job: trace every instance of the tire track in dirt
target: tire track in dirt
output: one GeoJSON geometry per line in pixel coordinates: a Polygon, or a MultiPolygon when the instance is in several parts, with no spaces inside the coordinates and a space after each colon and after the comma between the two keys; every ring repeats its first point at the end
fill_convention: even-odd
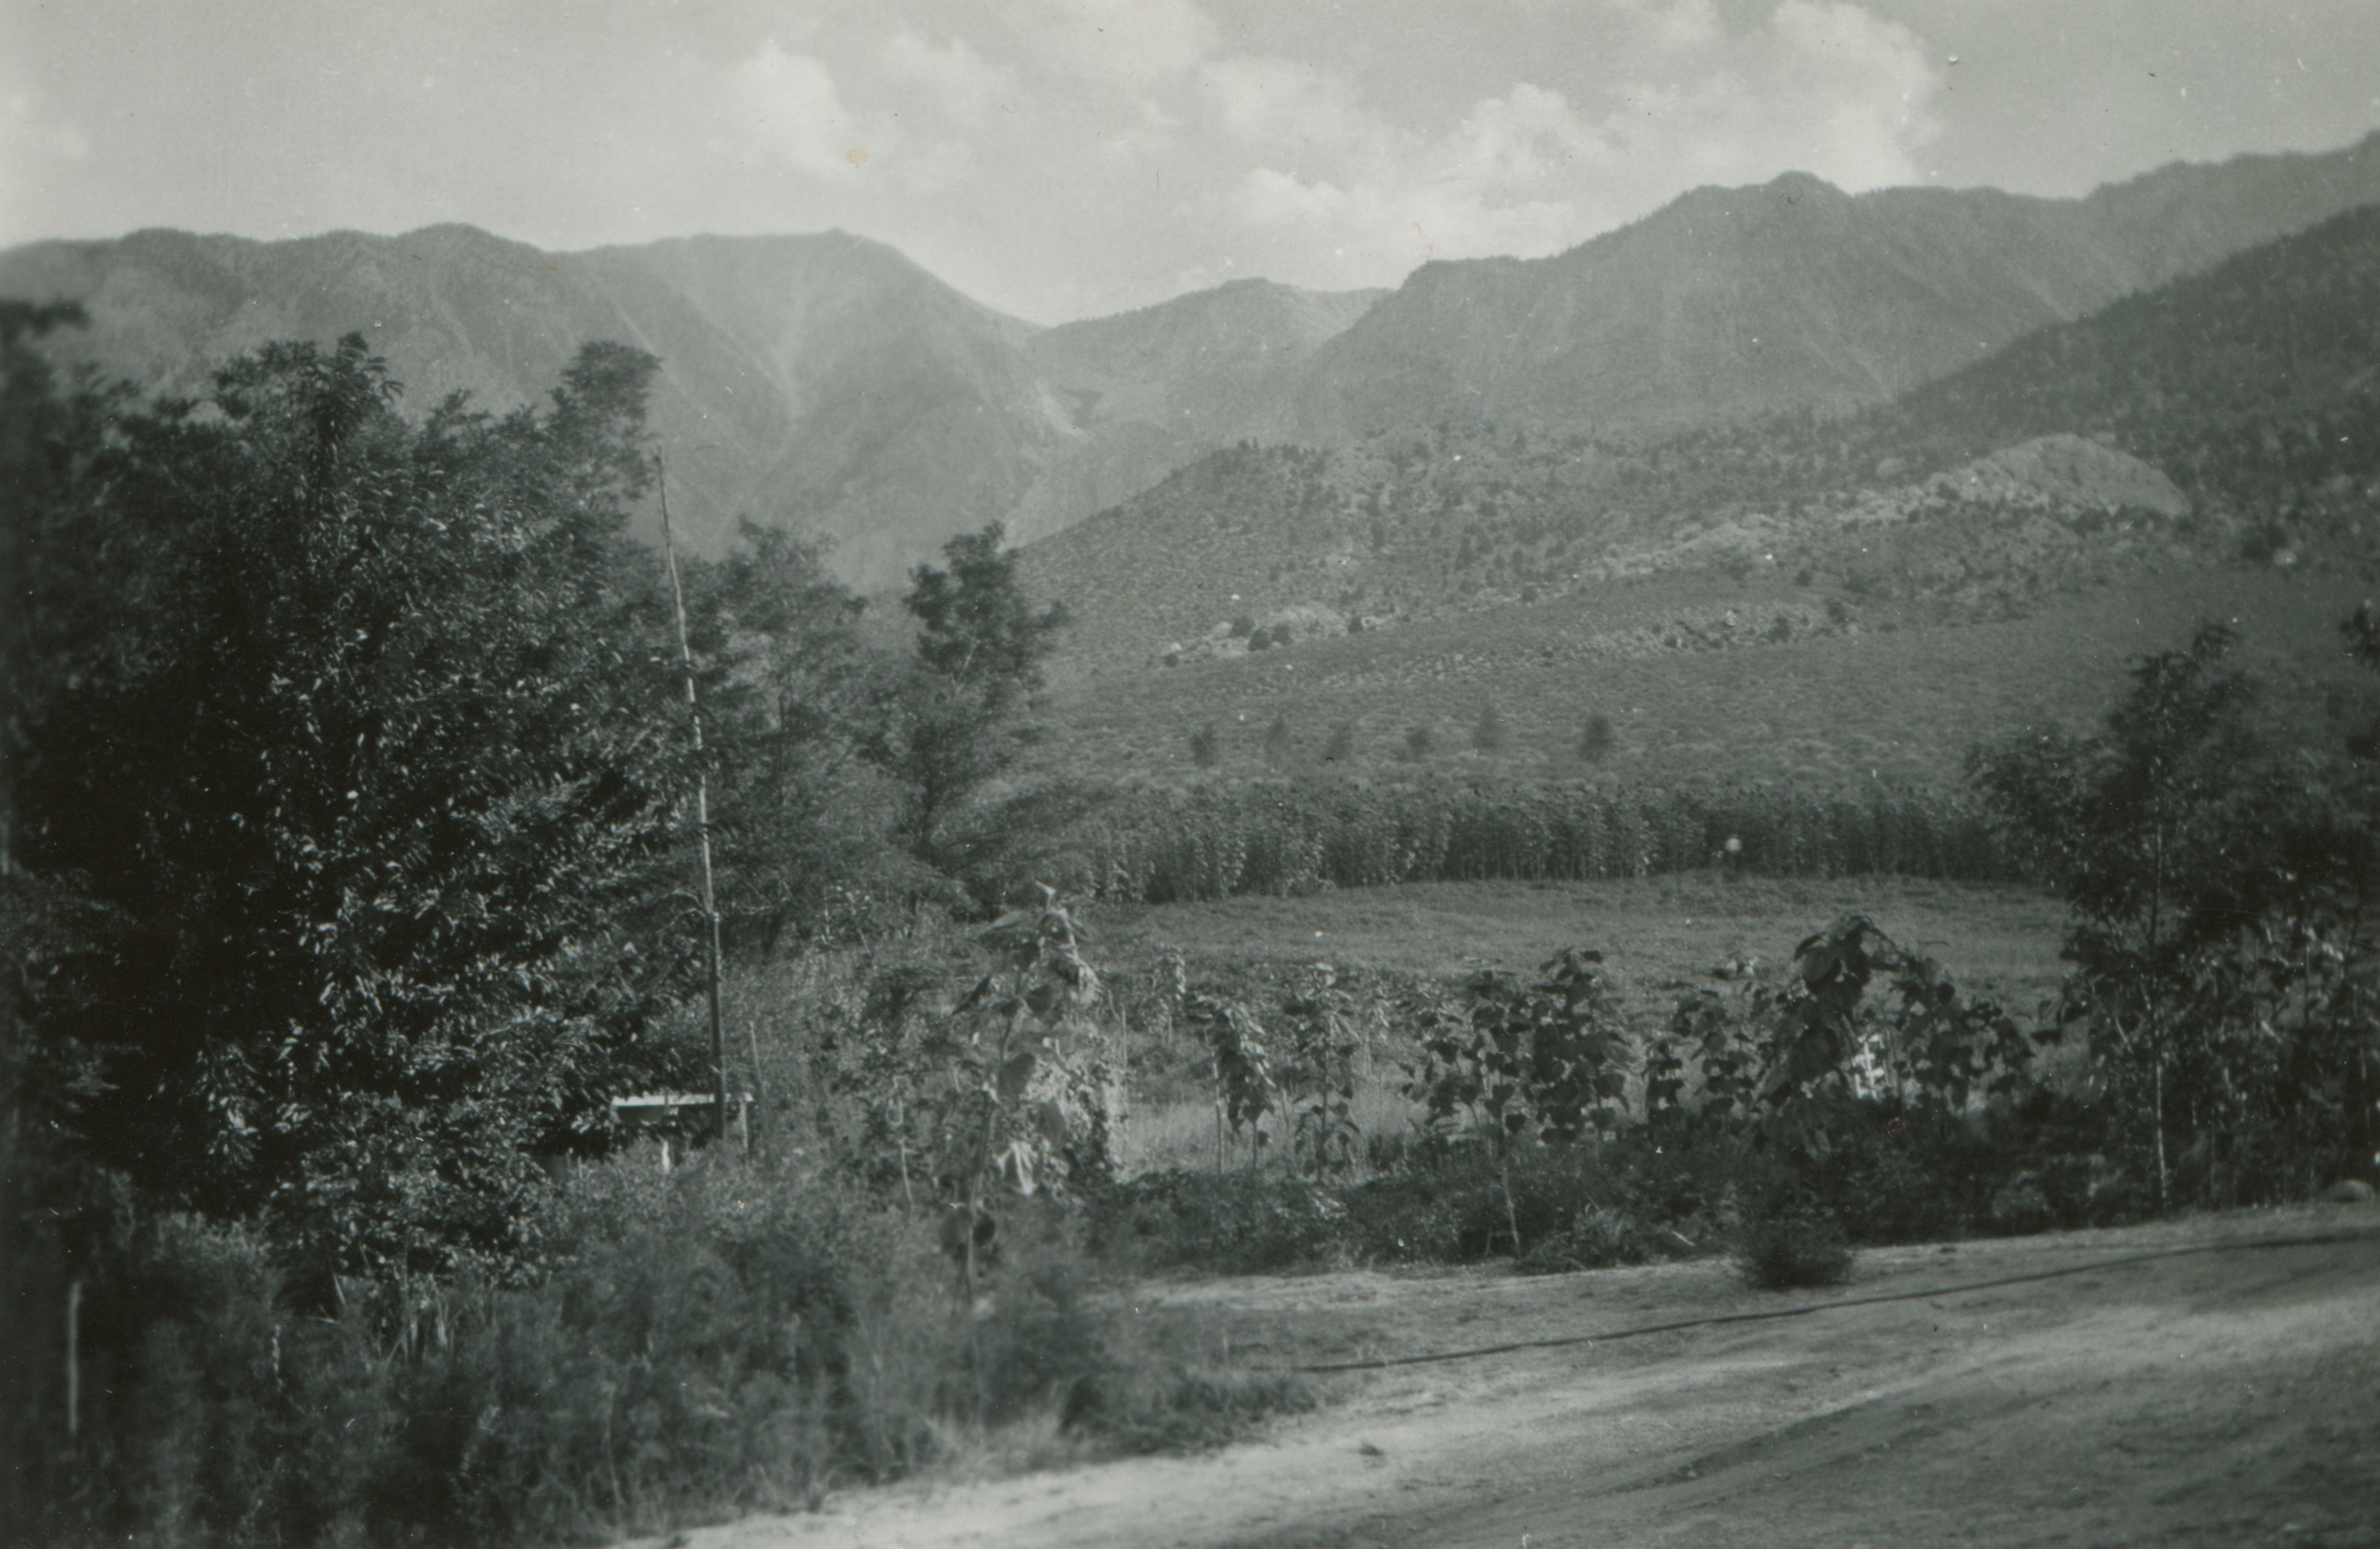
{"type": "MultiPolygon", "coordinates": [[[[1544,1549],[1584,1544],[1779,1549],[1809,1546],[2243,1544],[2380,1548],[2380,1221],[2368,1208],[2292,1210],[1862,1256],[1859,1291],[1967,1282],[2207,1240],[2348,1233],[2330,1244],[2208,1254],[2092,1270],[2055,1280],[1333,1380],[1334,1407],[1206,1458],[1131,1459],[1041,1475],[848,1493],[818,1516],[752,1519],[690,1534],[692,1549],[1084,1549],[1111,1545],[1212,1549],[1544,1549]]],[[[1422,1350],[1531,1337],[1773,1304],[1709,1262],[1526,1280],[1488,1273],[1397,1277],[1371,1273],[1145,1287],[1135,1300],[1201,1306],[1232,1318],[1268,1361],[1422,1350]]]]}
{"type": "MultiPolygon", "coordinates": [[[[2259,1257],[2317,1261],[2270,1264],[2243,1282],[2230,1258],[2164,1285],[2134,1286],[2121,1305],[2069,1321],[1997,1295],[1952,1304],[1948,1314],[1981,1325],[1997,1313],[2000,1337],[1823,1412],[1800,1415],[1720,1443],[1598,1474],[1558,1447],[1533,1448],[1511,1460],[1518,1489],[1485,1481],[1484,1496],[1450,1510],[1366,1520],[1350,1531],[1249,1540],[1272,1544],[1552,1548],[1570,1543],[1757,1545],[1897,1543],[2233,1544],[2267,1542],[2347,1546],[2380,1543],[2380,1265],[2367,1245],[2360,1259],[2284,1250],[2259,1257]]],[[[1899,1341],[1939,1331],[1906,1314],[1871,1337],[1899,1341]]]]}

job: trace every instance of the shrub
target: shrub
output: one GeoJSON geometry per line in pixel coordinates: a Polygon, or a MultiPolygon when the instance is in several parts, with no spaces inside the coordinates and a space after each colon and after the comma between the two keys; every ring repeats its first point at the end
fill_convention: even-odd
{"type": "Polygon", "coordinates": [[[1148,1270],[1194,1266],[1218,1273],[1256,1272],[1323,1265],[1337,1257],[1345,1205],[1333,1191],[1320,1184],[1261,1174],[1177,1171],[1144,1175],[1104,1192],[1091,1202],[1087,1239],[1099,1253],[1115,1262],[1148,1270]]]}
{"type": "Polygon", "coordinates": [[[1744,1228],[1737,1252],[1737,1265],[1746,1282],[1759,1289],[1776,1290],[1842,1285],[1852,1277],[1852,1255],[1840,1225],[1826,1216],[1812,1212],[1790,1210],[1756,1218],[1744,1228]]]}
{"type": "Polygon", "coordinates": [[[1652,1238],[1639,1221],[1622,1211],[1591,1204],[1579,1211],[1565,1229],[1539,1240],[1521,1259],[1516,1267],[1525,1274],[1559,1273],[1647,1263],[1656,1255],[1652,1238]]]}
{"type": "Polygon", "coordinates": [[[1264,756],[1268,764],[1277,769],[1289,762],[1293,749],[1292,732],[1284,715],[1277,715],[1267,729],[1263,743],[1264,756]]]}
{"type": "Polygon", "coordinates": [[[1610,754],[1614,747],[1616,739],[1611,724],[1608,717],[1599,712],[1589,716],[1583,729],[1577,745],[1578,756],[1589,763],[1599,763],[1610,754]]]}
{"type": "MultiPolygon", "coordinates": [[[[252,1231],[176,1217],[139,1218],[119,1192],[70,1247],[11,1253],[5,1270],[12,1305],[63,1306],[67,1265],[81,1286],[79,1437],[63,1444],[59,1384],[9,1381],[5,1507],[26,1541],[546,1543],[653,1531],[725,1514],[808,1504],[836,1481],[897,1477],[1000,1428],[1062,1422],[1075,1446],[1104,1453],[1221,1442],[1259,1416],[1310,1404],[1312,1392],[1294,1379],[1233,1371],[1196,1326],[1154,1326],[1100,1300],[1077,1216],[1038,1201],[1007,1203],[974,1306],[962,1302],[929,1214],[888,1210],[820,1172],[705,1158],[664,1176],[645,1158],[581,1168],[565,1180],[537,1234],[554,1254],[541,1278],[509,1282],[477,1265],[444,1279],[344,1280],[335,1319],[293,1315],[266,1247],[252,1231]]],[[[42,1375],[64,1367],[54,1341],[43,1340],[42,1375]]]]}
{"type": "Polygon", "coordinates": [[[1189,749],[1194,764],[1202,768],[1213,768],[1220,758],[1220,733],[1216,725],[1210,722],[1191,732],[1189,749]]]}
{"type": "Polygon", "coordinates": [[[1494,754],[1505,751],[1511,744],[1510,730],[1494,704],[1490,702],[1483,708],[1473,732],[1473,744],[1478,751],[1494,754]]]}

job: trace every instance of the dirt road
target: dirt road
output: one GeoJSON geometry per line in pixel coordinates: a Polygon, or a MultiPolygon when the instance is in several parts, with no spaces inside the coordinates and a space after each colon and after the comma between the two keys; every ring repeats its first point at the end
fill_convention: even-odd
{"type": "MultiPolygon", "coordinates": [[[[1924,1289],[1910,1301],[1341,1377],[1334,1405],[1252,1442],[1202,1458],[1135,1460],[1001,1481],[848,1493],[814,1516],[749,1520],[691,1534],[692,1549],[929,1549],[932,1546],[1214,1546],[1554,1549],[1562,1546],[2143,1545],[2380,1546],[2380,1212],[2366,1204],[2205,1217],[2149,1228],[1866,1253],[1847,1296],[1924,1289]],[[1984,1290],[1932,1295],[1938,1289],[2209,1240],[2240,1247],[1984,1290]],[[2342,1239],[2325,1245],[2252,1249],[2244,1244],[2314,1234],[2342,1239]]],[[[1595,1332],[1808,1301],[1744,1290],[1715,1262],[1530,1279],[1475,1272],[1415,1277],[1360,1273],[1152,1288],[1151,1297],[1213,1307],[1254,1361],[1365,1359],[1595,1332]]]]}

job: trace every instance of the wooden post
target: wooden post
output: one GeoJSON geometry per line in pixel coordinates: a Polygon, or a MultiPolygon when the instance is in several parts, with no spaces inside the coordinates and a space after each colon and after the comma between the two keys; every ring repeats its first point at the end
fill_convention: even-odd
{"type": "Polygon", "coordinates": [[[721,932],[716,906],[708,809],[702,728],[683,592],[666,496],[665,467],[661,454],[656,451],[655,463],[665,552],[672,588],[697,769],[696,799],[701,886],[701,905],[708,937],[707,986],[712,1062],[715,1085],[714,1139],[723,1143],[727,1132],[727,1083],[721,993],[721,932]]]}
{"type": "Polygon", "coordinates": [[[69,1281],[66,1301],[65,1360],[67,1429],[70,1443],[79,1435],[79,1320],[83,1288],[79,1277],[69,1281]]]}
{"type": "MultiPolygon", "coordinates": [[[[765,1090],[761,1075],[759,1053],[757,1038],[757,1018],[747,1017],[747,1047],[752,1066],[752,1088],[749,1106],[761,1110],[761,1123],[750,1127],[762,1129],[765,1140],[765,1090]]],[[[750,1131],[747,1128],[745,1144],[747,1154],[750,1148],[750,1131]]]]}

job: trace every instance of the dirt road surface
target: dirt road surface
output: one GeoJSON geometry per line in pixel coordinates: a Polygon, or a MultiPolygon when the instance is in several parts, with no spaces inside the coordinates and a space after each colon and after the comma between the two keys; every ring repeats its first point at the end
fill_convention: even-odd
{"type": "Polygon", "coordinates": [[[1864,1253],[1854,1283],[1840,1293],[1755,1293],[1711,1262],[1531,1279],[1484,1272],[1224,1280],[1146,1288],[1145,1301],[1210,1307],[1252,1362],[1367,1359],[1617,1330],[1672,1320],[1898,1291],[1928,1293],[1882,1304],[1331,1378],[1331,1406],[1208,1457],[1129,1460],[1002,1480],[844,1492],[816,1515],[749,1519],[689,1534],[690,1549],[942,1549],[1266,1546],[1269,1549],[1566,1549],[1570,1546],[2036,1546],[2200,1545],[2380,1546],[2380,1211],[2370,1204],[2206,1216],[2135,1228],[1864,1253]],[[2230,1248],[1981,1290],[1942,1289],[2206,1241],[2230,1248]],[[2249,1247],[2309,1235],[2337,1239],[2317,1246],[2249,1247]]]}

